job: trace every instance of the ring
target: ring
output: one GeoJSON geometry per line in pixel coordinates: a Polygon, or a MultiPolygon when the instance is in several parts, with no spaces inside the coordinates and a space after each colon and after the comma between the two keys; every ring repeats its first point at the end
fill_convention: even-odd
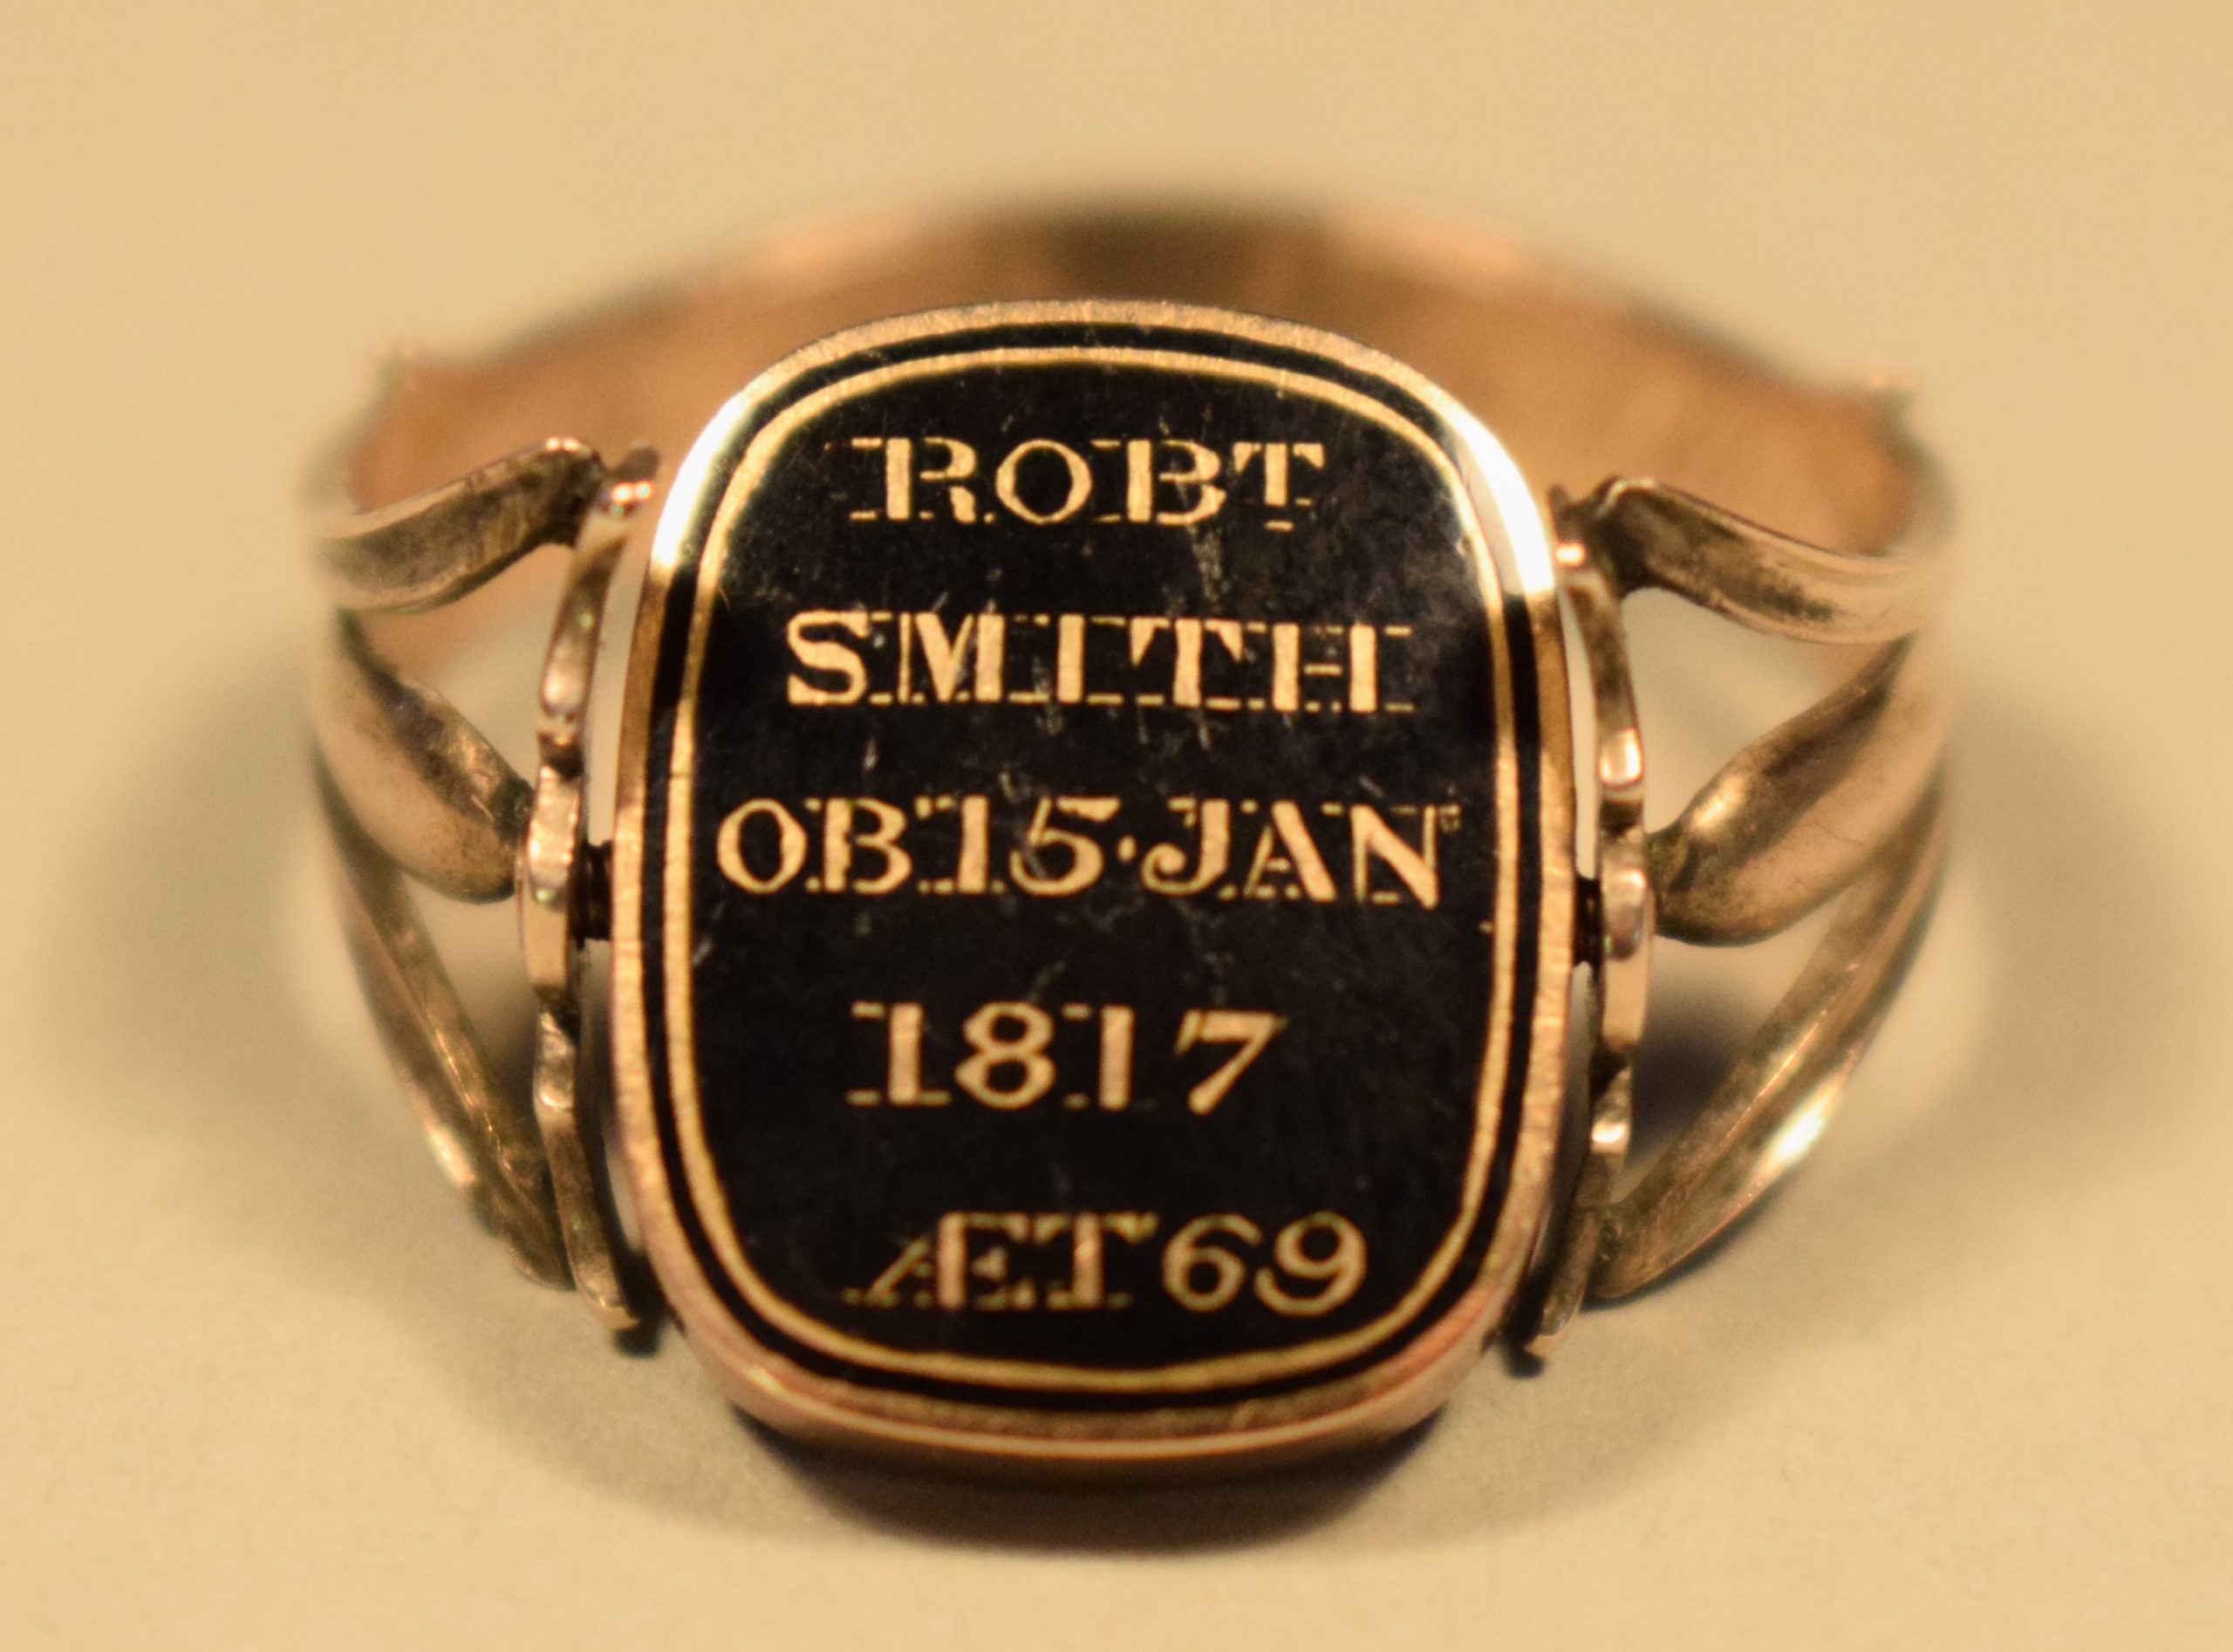
{"type": "Polygon", "coordinates": [[[405,364],[319,481],[313,554],[332,607],[312,690],[318,777],[347,939],[377,1025],[443,1166],[531,1278],[576,1290],[616,1332],[670,1315],[734,1403],[786,1434],[953,1467],[1148,1469],[1283,1462],[1399,1432],[1432,1413],[1491,1338],[1541,1355],[1585,1300],[1637,1291],[1721,1234],[1813,1145],[1922,939],[1944,851],[1945,696],[1922,631],[1943,578],[1942,487],[1888,392],[1802,384],[1658,310],[1479,232],[1355,211],[1123,208],[994,212],[802,232],[468,360],[405,364]],[[1739,749],[1667,823],[1649,830],[1622,601],[1655,590],[1839,662],[1827,694],[1739,749]],[[1629,1166],[1633,1080],[1655,938],[1720,946],[1772,937],[1826,911],[1802,973],[1664,1148],[1629,1166]],[[514,905],[534,1012],[531,1084],[502,1082],[429,937],[420,897],[514,905]],[[550,617],[527,762],[509,760],[435,684],[502,591],[550,617]],[[597,659],[625,642],[616,744],[589,729],[597,659]],[[610,1047],[610,1099],[584,1054],[610,1047]]]}

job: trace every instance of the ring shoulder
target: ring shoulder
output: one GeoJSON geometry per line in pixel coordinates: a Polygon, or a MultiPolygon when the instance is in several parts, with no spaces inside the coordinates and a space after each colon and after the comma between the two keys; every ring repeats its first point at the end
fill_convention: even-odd
{"type": "Polygon", "coordinates": [[[1546,1254],[1547,1307],[1520,1335],[1532,1353],[1548,1348],[1582,1295],[1623,1296],[1664,1276],[1736,1220],[1813,1144],[1922,937],[1944,857],[1947,694],[1936,645],[1923,630],[1944,584],[1943,514],[1933,474],[1916,454],[1917,519],[1900,542],[1877,550],[1838,549],[1796,538],[1654,480],[1615,478],[1578,502],[1553,495],[1562,591],[1591,663],[1599,736],[1599,887],[1610,934],[1615,905],[1643,915],[1647,932],[1700,945],[1764,940],[1834,898],[1836,912],[1801,975],[1688,1124],[1625,1191],[1617,1191],[1629,1143],[1634,1048],[1642,1031],[1646,968],[1601,947],[1594,973],[1588,1150],[1546,1254]],[[1667,826],[1642,835],[1640,807],[1644,758],[1630,703],[1621,601],[1645,589],[1666,591],[1755,631],[1805,643],[1847,645],[1862,663],[1828,694],[1741,749],[1667,826]],[[1642,891],[1624,895],[1617,882],[1633,869],[1642,891]],[[1634,1007],[1608,1021],[1607,1000],[1634,1007]]]}
{"type": "Polygon", "coordinates": [[[338,476],[322,489],[326,502],[314,512],[312,529],[316,564],[329,598],[338,607],[359,611],[420,613],[461,598],[543,544],[571,544],[597,495],[606,469],[598,454],[578,441],[560,438],[506,456],[456,479],[391,505],[368,509],[351,508],[338,476]]]}
{"type": "MultiPolygon", "coordinates": [[[[635,515],[652,493],[658,459],[644,447],[610,467],[587,445],[555,438],[383,508],[331,504],[312,516],[313,557],[333,611],[315,666],[311,704],[322,795],[350,945],[385,1044],[415,1101],[438,1159],[530,1278],[580,1290],[603,1323],[618,1332],[638,1324],[606,1180],[597,1109],[583,1102],[579,870],[588,857],[585,755],[591,676],[612,576],[635,515]],[[398,668],[372,624],[447,607],[546,546],[570,555],[540,678],[534,772],[523,776],[445,696],[398,668]],[[412,882],[453,899],[488,903],[517,896],[522,945],[537,1002],[530,1096],[517,1099],[499,1082],[420,918],[412,882]]],[[[327,496],[344,493],[338,467],[327,496]]]]}
{"type": "Polygon", "coordinates": [[[1803,642],[1827,644],[1885,644],[1910,634],[1924,624],[1940,596],[1946,570],[1936,509],[1927,509],[1907,538],[1878,550],[1834,549],[1785,534],[1676,488],[1649,479],[1620,478],[1608,481],[1566,512],[1567,529],[1595,545],[1624,592],[1660,589],[1757,631],[1803,642]]]}

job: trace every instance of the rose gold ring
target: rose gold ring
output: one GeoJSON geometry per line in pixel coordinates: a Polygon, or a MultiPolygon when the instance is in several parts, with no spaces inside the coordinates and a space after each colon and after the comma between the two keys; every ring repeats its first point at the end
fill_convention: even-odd
{"type": "Polygon", "coordinates": [[[1922,632],[1943,580],[1941,489],[1887,393],[1805,384],[1634,298],[1479,232],[1356,211],[1125,208],[969,214],[799,233],[468,359],[402,365],[322,482],[315,556],[333,606],[313,694],[319,773],[350,941],[378,1024],[443,1166],[530,1277],[577,1291],[613,1330],[671,1314],[734,1402],[787,1432],[941,1464],[1116,1468],[1273,1462],[1395,1432],[1431,1413],[1493,1335],[1540,1355],[1584,1301],[1649,1285],[1727,1228],[1814,1143],[1922,937],[1943,852],[1944,695],[1922,632]],[[1622,604],[1651,589],[1838,661],[1834,687],[1744,747],[1653,830],[1622,604]],[[1631,1095],[1655,940],[1727,946],[1780,933],[1828,911],[1803,973],[1666,1147],[1630,1167],[1631,1095]],[[535,1010],[531,1085],[499,1081],[421,921],[421,895],[514,905],[535,1010]],[[502,753],[434,684],[500,590],[552,615],[529,751],[502,753]],[[625,685],[615,742],[591,738],[592,676],[610,613],[625,685]],[[584,990],[592,947],[610,949],[610,990],[584,990]]]}

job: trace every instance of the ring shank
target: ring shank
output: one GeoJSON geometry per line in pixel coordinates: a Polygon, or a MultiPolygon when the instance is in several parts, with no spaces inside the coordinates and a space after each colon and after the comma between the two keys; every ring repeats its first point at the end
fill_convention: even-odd
{"type": "Polygon", "coordinates": [[[1896,541],[1924,507],[1929,481],[1915,454],[1890,436],[1877,398],[1799,384],[1733,346],[1499,240],[1370,213],[1122,209],[1015,212],[802,232],[740,263],[540,331],[504,352],[464,363],[410,363],[345,461],[349,502],[368,509],[440,485],[470,467],[563,433],[610,454],[642,440],[676,458],[723,401],[782,355],[846,326],[932,307],[1016,298],[1136,297],[1212,304],[1302,322],[1356,338],[1419,368],[1482,417],[1536,484],[1583,491],[1609,476],[1649,476],[1834,550],[1868,553],[1896,541]]]}
{"type": "MultiPolygon", "coordinates": [[[[736,263],[557,324],[483,358],[404,362],[325,481],[327,572],[342,611],[313,716],[359,918],[357,940],[399,1064],[465,1168],[454,1171],[540,1278],[564,1212],[532,1136],[475,1065],[452,1057],[470,1039],[393,872],[468,900],[512,893],[533,796],[554,792],[550,762],[531,788],[444,700],[397,669],[431,663],[485,617],[473,590],[543,543],[576,542],[576,571],[615,485],[650,457],[603,464],[643,442],[674,462],[729,397],[789,352],[848,327],[921,310],[1017,299],[1133,298],[1248,311],[1343,334],[1421,371],[1480,417],[1544,495],[1584,638],[1598,703],[1595,1020],[1587,1170],[1544,1237],[1554,1287],[1530,1341],[1546,1347],[1585,1291],[1617,1295],[1656,1278],[1732,1221],[1813,1141],[1921,937],[1942,850],[1944,702],[1921,630],[1936,597],[1943,515],[1936,474],[1881,393],[1811,386],[1625,294],[1479,234],[1368,212],[1118,208],[999,212],[793,233],[736,263]],[[1649,586],[1774,636],[1847,646],[1860,666],[1837,692],[1740,751],[1672,825],[1643,831],[1642,733],[1634,727],[1619,603],[1649,586]],[[1682,1138],[1622,1195],[1632,1052],[1641,1034],[1652,935],[1723,945],[1771,935],[1836,897],[1843,903],[1814,961],[1682,1138]]],[[[628,509],[652,497],[649,481],[627,481],[628,509]]]]}

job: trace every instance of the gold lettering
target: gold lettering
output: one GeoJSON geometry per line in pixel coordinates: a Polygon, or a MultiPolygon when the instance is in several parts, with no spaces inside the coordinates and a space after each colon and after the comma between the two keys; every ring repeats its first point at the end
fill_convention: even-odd
{"type": "Polygon", "coordinates": [[[1002,697],[1007,622],[1002,615],[989,611],[980,615],[974,659],[974,697],[980,703],[998,703],[1002,697]]]}
{"type": "Polygon", "coordinates": [[[1194,707],[1202,705],[1201,669],[1203,622],[1197,618],[1179,618],[1171,622],[1174,642],[1174,664],[1170,700],[1174,706],[1194,707]]]}
{"type": "Polygon", "coordinates": [[[820,609],[797,611],[785,624],[791,663],[784,693],[791,705],[1041,704],[1164,707],[1219,713],[1343,710],[1362,715],[1410,713],[1417,707],[1386,698],[1384,640],[1408,638],[1412,627],[1365,623],[1246,620],[1225,616],[1113,615],[1072,612],[1010,615],[987,608],[949,619],[943,612],[820,609]],[[1126,667],[1110,658],[1096,666],[1092,626],[1123,631],[1126,667]],[[1011,685],[1010,634],[1019,624],[1044,640],[1026,649],[1021,687],[1011,685]],[[1151,657],[1166,633],[1171,644],[1168,659],[1151,657]],[[1205,657],[1206,640],[1214,637],[1222,652],[1216,660],[1205,657]],[[1251,642],[1255,632],[1267,636],[1268,647],[1251,642]],[[1305,698],[1306,684],[1321,697],[1305,698]]]}
{"type": "MultiPolygon", "coordinates": [[[[898,1307],[911,1294],[913,1305],[951,1311],[1114,1310],[1130,1306],[1130,1294],[1108,1288],[1113,1246],[1146,1246],[1161,1225],[1157,1213],[1143,1212],[1032,1212],[957,1210],[943,1212],[929,1233],[912,1237],[868,1288],[843,1293],[850,1304],[880,1308],[898,1307]],[[1066,1239],[1067,1278],[1041,1283],[1037,1266],[1017,1253],[1044,1253],[1066,1239]]],[[[1193,1313],[1219,1313],[1251,1287],[1262,1305],[1284,1316],[1313,1319],[1353,1298],[1367,1276],[1368,1248],[1362,1232],[1336,1211],[1321,1211],[1290,1222],[1269,1237],[1269,1264],[1252,1266],[1267,1239],[1259,1224],[1238,1212],[1212,1212],[1183,1223],[1161,1248],[1158,1272],[1171,1299],[1193,1313]]]]}
{"type": "Polygon", "coordinates": [[[1219,454],[1202,444],[1185,439],[1164,439],[1159,445],[1164,452],[1183,454],[1189,462],[1183,468],[1168,468],[1158,473],[1156,480],[1180,489],[1197,489],[1192,502],[1181,508],[1158,510],[1153,519],[1164,525],[1186,525],[1201,521],[1217,513],[1226,502],[1226,490],[1215,483],[1222,470],[1219,454]]]}
{"type": "Polygon", "coordinates": [[[977,631],[979,615],[965,616],[950,637],[941,617],[932,611],[913,615],[912,633],[919,645],[932,694],[941,703],[952,701],[959,691],[961,659],[975,645],[981,652],[982,641],[977,631]]]}
{"type": "Polygon", "coordinates": [[[1214,1214],[1200,1217],[1186,1224],[1174,1236],[1164,1253],[1162,1273],[1166,1292],[1182,1307],[1197,1313],[1216,1312],[1229,1304],[1248,1280],[1247,1265],[1231,1249],[1209,1242],[1215,1239],[1231,1239],[1250,1247],[1261,1241],[1261,1230],[1246,1218],[1235,1214],[1214,1214]],[[1200,1275],[1206,1267],[1209,1278],[1205,1283],[1200,1275]]]}
{"type": "MultiPolygon", "coordinates": [[[[1188,438],[1095,436],[1087,444],[1096,452],[1122,453],[1123,506],[1094,520],[1188,527],[1215,516],[1233,501],[1250,467],[1259,467],[1262,480],[1255,502],[1280,515],[1265,524],[1276,532],[1292,531],[1295,522],[1283,513],[1313,502],[1294,494],[1297,465],[1323,469],[1326,452],[1321,442],[1236,440],[1226,454],[1188,438]]],[[[943,488],[948,518],[961,524],[978,522],[986,513],[973,483],[982,473],[978,448],[952,436],[852,437],[852,448],[880,456],[882,503],[850,511],[852,522],[932,522],[940,514],[925,506],[925,490],[943,488]]],[[[1035,437],[1018,441],[992,471],[994,495],[1017,518],[1037,525],[1069,521],[1090,504],[1096,481],[1089,461],[1076,447],[1050,438],[1035,437]],[[1048,459],[1062,471],[1064,492],[1060,502],[1048,503],[1040,475],[1052,476],[1048,459]],[[1022,471],[1033,467],[1036,504],[1024,496],[1022,471]]]]}
{"type": "Polygon", "coordinates": [[[968,1299],[969,1236],[972,1217],[968,1212],[949,1212],[940,1217],[936,1231],[935,1296],[939,1307],[958,1311],[966,1306],[968,1299]]]}
{"type": "Polygon", "coordinates": [[[1231,804],[1226,800],[1169,799],[1167,806],[1192,827],[1198,823],[1198,841],[1193,874],[1185,875],[1186,853],[1176,843],[1157,843],[1149,850],[1141,861],[1142,883],[1151,891],[1176,897],[1198,894],[1224,876],[1229,865],[1231,844],[1231,804]]]}
{"type": "Polygon", "coordinates": [[[886,1099],[893,1105],[939,1105],[950,1099],[944,1091],[925,1091],[921,1082],[921,1055],[924,1013],[920,1003],[903,1002],[891,1005],[888,1018],[887,1076],[886,1099]]]}
{"type": "Polygon", "coordinates": [[[1153,616],[1137,616],[1130,618],[1127,624],[1129,657],[1131,664],[1137,666],[1142,662],[1157,634],[1170,627],[1171,622],[1167,617],[1153,616]]]}
{"type": "Polygon", "coordinates": [[[946,461],[941,468],[920,471],[918,480],[925,482],[946,483],[949,506],[953,520],[963,524],[977,521],[977,501],[971,490],[960,483],[977,474],[978,454],[970,444],[955,439],[927,436],[924,441],[939,445],[946,450],[946,461]]]}
{"type": "Polygon", "coordinates": [[[1275,1312],[1288,1317],[1315,1317],[1327,1313],[1353,1295],[1362,1281],[1366,1268],[1366,1244],[1362,1234],[1352,1223],[1335,1212],[1321,1212],[1287,1225],[1274,1238],[1273,1251],[1275,1267],[1259,1267],[1253,1279],[1257,1297],[1275,1312]],[[1315,1233],[1329,1234],[1333,1242],[1323,1256],[1313,1255],[1306,1243],[1315,1233]],[[1290,1290],[1280,1274],[1319,1287],[1314,1292],[1290,1290]]]}
{"type": "Polygon", "coordinates": [[[989,843],[989,798],[973,795],[962,797],[959,802],[960,840],[955,878],[955,891],[959,894],[971,895],[986,893],[988,886],[989,843]]]}
{"type": "Polygon", "coordinates": [[[1284,894],[1288,898],[1305,898],[1321,904],[1335,900],[1339,892],[1296,803],[1282,799],[1270,804],[1268,823],[1261,833],[1241,891],[1245,898],[1272,899],[1284,894]],[[1291,874],[1296,881],[1280,887],[1272,880],[1291,874]]]}
{"type": "Polygon", "coordinates": [[[789,704],[837,705],[855,703],[861,699],[867,686],[867,671],[857,650],[843,640],[811,636],[810,632],[834,629],[865,639],[871,632],[869,615],[860,611],[809,610],[794,615],[786,627],[786,639],[800,667],[805,671],[837,673],[843,680],[835,687],[812,682],[795,672],[787,679],[786,694],[789,704]]]}
{"type": "MultiPolygon", "coordinates": [[[[912,443],[909,438],[853,437],[850,445],[856,450],[871,453],[882,450],[885,518],[895,522],[912,520],[912,443]]],[[[875,520],[874,511],[855,512],[856,520],[875,520]]]]}
{"type": "Polygon", "coordinates": [[[1154,515],[1154,496],[1153,441],[1146,439],[1136,439],[1125,442],[1127,493],[1125,516],[1129,522],[1144,523],[1151,521],[1154,515]]]}
{"type": "Polygon", "coordinates": [[[1119,800],[1113,796],[1041,796],[1027,829],[1022,846],[1009,854],[1009,875],[1018,886],[1031,895],[1057,897],[1076,893],[1096,881],[1105,861],[1100,845],[1089,836],[1050,824],[1050,816],[1057,811],[1097,823],[1111,819],[1118,810],[1119,800]],[[1053,849],[1068,857],[1068,868],[1052,875],[1045,870],[1044,856],[1053,849]]]}
{"type": "Polygon", "coordinates": [[[1378,692],[1377,632],[1374,625],[1357,624],[1348,627],[1349,674],[1349,707],[1353,713],[1371,713],[1379,708],[1378,692]]]}
{"type": "Polygon", "coordinates": [[[1108,1230],[1123,1242],[1135,1245],[1145,1243],[1155,1235],[1158,1224],[1158,1217],[1153,1212],[1121,1212],[1103,1213],[1103,1219],[1108,1230]]]}
{"type": "Polygon", "coordinates": [[[1192,1088],[1187,1097],[1189,1109],[1199,1116],[1212,1111],[1287,1023],[1284,1017],[1265,1012],[1216,1008],[1189,1010],[1183,1015],[1175,1052],[1183,1055],[1199,1044],[1233,1043],[1240,1048],[1214,1072],[1192,1088]]]}
{"type": "Polygon", "coordinates": [[[1110,1110],[1123,1110],[1130,1100],[1135,1014],[1129,1006],[1103,1006],[1100,1014],[1100,1043],[1098,1069],[1098,1104],[1110,1110]]]}
{"type": "Polygon", "coordinates": [[[955,1084],[985,1105],[1000,1110],[1017,1110],[1032,1105],[1053,1086],[1056,1076],[1055,1062],[1044,1053],[1055,1032],[1053,1021],[1045,1010],[1026,1000],[985,1003],[965,1021],[962,1030],[972,1053],[954,1069],[955,1084]],[[1013,1071],[1012,1082],[998,1075],[1013,1071]]]}
{"type": "Polygon", "coordinates": [[[1049,1309],[1093,1309],[1101,1307],[1105,1300],[1102,1222],[1096,1212],[1081,1212],[1070,1219],[1071,1246],[1071,1268],[1069,1284],[1048,1290],[1045,1303],[1049,1309]]]}
{"type": "Polygon", "coordinates": [[[1300,626],[1293,622],[1278,622],[1272,625],[1273,665],[1270,705],[1277,712],[1294,712],[1300,707],[1300,626]]]}
{"type": "Polygon", "coordinates": [[[1431,807],[1420,809],[1421,841],[1415,850],[1371,805],[1354,804],[1349,810],[1355,898],[1359,900],[1393,905],[1400,898],[1372,888],[1372,864],[1376,858],[1387,864],[1423,907],[1432,909],[1438,903],[1438,877],[1437,866],[1437,811],[1431,807]]]}
{"type": "Polygon", "coordinates": [[[1023,1212],[951,1212],[941,1217],[937,1232],[937,1302],[942,1307],[992,1310],[1028,1308],[1035,1305],[1036,1293],[1028,1279],[1010,1283],[1011,1246],[1031,1243],[1032,1223],[1023,1212]],[[972,1232],[991,1232],[1007,1241],[976,1249],[970,1244],[972,1232]],[[973,1279],[996,1287],[972,1298],[969,1293],[973,1279]]]}
{"type": "Polygon", "coordinates": [[[901,1302],[900,1287],[909,1280],[929,1278],[932,1271],[931,1243],[919,1234],[906,1244],[895,1259],[857,1299],[863,1305],[879,1307],[898,1307],[901,1302]]]}
{"type": "Polygon", "coordinates": [[[716,863],[726,877],[748,893],[768,894],[786,885],[802,869],[808,852],[807,831],[791,812],[775,800],[762,798],[748,801],[724,818],[716,834],[716,863]],[[775,825],[777,836],[777,862],[775,870],[765,877],[755,873],[743,858],[742,833],[747,822],[763,815],[775,825]]]}
{"type": "Polygon", "coordinates": [[[1024,521],[1041,525],[1068,520],[1084,507],[1092,492],[1092,474],[1087,461],[1075,450],[1059,441],[1041,438],[1021,442],[1004,458],[995,474],[995,492],[1001,503],[1024,521]],[[1049,511],[1043,512],[1027,503],[1019,494],[1019,474],[1024,459],[1041,452],[1058,457],[1068,473],[1068,489],[1063,502],[1049,511]]]}
{"type": "Polygon", "coordinates": [[[1066,704],[1076,704],[1084,698],[1086,615],[1065,612],[1058,617],[1055,687],[1056,701],[1066,704]]]}
{"type": "MultiPolygon", "coordinates": [[[[1267,802],[1185,796],[1164,800],[1177,822],[1170,836],[1140,838],[1129,830],[1106,843],[1082,827],[1109,825],[1126,811],[1116,795],[1040,795],[999,868],[1020,891],[1040,898],[1073,896],[1096,884],[1113,863],[1138,864],[1140,886],[1157,895],[1185,898],[1217,888],[1221,898],[1302,899],[1326,905],[1344,898],[1309,823],[1313,810],[1348,826],[1348,898],[1376,905],[1439,905],[1439,836],[1456,829],[1463,814],[1458,803],[1417,805],[1274,799],[1267,802]],[[1222,886],[1238,862],[1235,815],[1261,813],[1262,817],[1237,885],[1222,886]],[[1416,834],[1401,823],[1415,815],[1416,834]]],[[[957,816],[953,856],[947,876],[924,875],[912,887],[925,894],[977,896],[1008,886],[994,883],[993,796],[915,795],[908,807],[872,797],[807,798],[799,808],[767,797],[749,799],[724,816],[714,834],[715,863],[727,880],[749,893],[768,894],[793,884],[814,856],[814,831],[804,817],[820,816],[820,866],[804,885],[809,891],[879,896],[897,891],[917,872],[920,845],[905,840],[912,821],[957,816]]]]}
{"type": "Polygon", "coordinates": [[[872,798],[832,798],[826,801],[823,812],[823,863],[820,884],[824,892],[881,895],[898,887],[912,870],[912,859],[898,841],[908,822],[905,811],[889,803],[872,798]],[[872,851],[882,858],[882,869],[870,878],[855,878],[852,870],[855,855],[861,850],[872,851]],[[875,823],[867,831],[856,829],[856,816],[865,814],[875,823]]]}

